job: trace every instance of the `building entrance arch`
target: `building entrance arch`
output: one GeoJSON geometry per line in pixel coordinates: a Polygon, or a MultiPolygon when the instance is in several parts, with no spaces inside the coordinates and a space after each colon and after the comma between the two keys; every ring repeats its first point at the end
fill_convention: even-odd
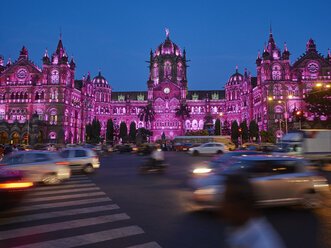
{"type": "Polygon", "coordinates": [[[7,144],[8,142],[8,134],[5,132],[0,132],[0,144],[7,144]]]}
{"type": "Polygon", "coordinates": [[[20,136],[16,131],[14,134],[13,132],[11,143],[15,145],[19,144],[20,140],[20,136]]]}

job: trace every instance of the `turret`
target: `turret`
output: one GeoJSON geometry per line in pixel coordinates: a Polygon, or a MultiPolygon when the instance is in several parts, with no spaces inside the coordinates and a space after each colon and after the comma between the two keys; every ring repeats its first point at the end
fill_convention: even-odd
{"type": "Polygon", "coordinates": [[[284,50],[282,54],[282,59],[287,60],[289,60],[290,52],[288,51],[286,42],[284,42],[284,50]]]}
{"type": "Polygon", "coordinates": [[[260,50],[258,50],[258,56],[256,60],[257,67],[258,66],[262,65],[261,64],[262,59],[261,58],[260,50]]]}
{"type": "Polygon", "coordinates": [[[75,64],[73,56],[71,58],[70,64],[69,64],[71,69],[74,70],[75,70],[76,65],[75,64]]]}
{"type": "Polygon", "coordinates": [[[24,47],[26,46],[23,46],[21,52],[20,50],[20,54],[19,58],[23,58],[27,60],[28,58],[28,50],[24,47]]]}
{"type": "Polygon", "coordinates": [[[46,48],[44,56],[42,60],[43,60],[43,64],[48,64],[46,65],[50,64],[50,60],[48,54],[47,48],[46,48]]]}
{"type": "Polygon", "coordinates": [[[327,58],[329,62],[330,64],[331,62],[331,58],[330,49],[328,47],[328,53],[327,58]]]}
{"type": "Polygon", "coordinates": [[[313,40],[312,39],[311,37],[310,39],[307,43],[306,48],[307,52],[316,52],[316,46],[313,40]]]}

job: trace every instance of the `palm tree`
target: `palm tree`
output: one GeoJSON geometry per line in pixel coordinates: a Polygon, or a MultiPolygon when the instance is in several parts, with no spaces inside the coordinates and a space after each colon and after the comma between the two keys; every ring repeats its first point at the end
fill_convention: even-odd
{"type": "Polygon", "coordinates": [[[182,122],[182,127],[184,133],[185,130],[184,123],[184,119],[186,118],[190,118],[189,108],[188,108],[187,104],[183,103],[180,103],[178,107],[175,109],[176,113],[175,116],[181,118],[182,122]]]}
{"type": "Polygon", "coordinates": [[[139,112],[138,116],[140,120],[145,122],[146,127],[147,129],[149,125],[153,120],[154,122],[155,116],[155,112],[151,103],[150,103],[143,107],[140,107],[141,111],[139,112]]]}

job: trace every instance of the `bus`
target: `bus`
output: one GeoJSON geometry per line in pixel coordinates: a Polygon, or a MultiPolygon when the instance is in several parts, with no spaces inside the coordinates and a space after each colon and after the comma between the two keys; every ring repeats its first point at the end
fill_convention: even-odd
{"type": "Polygon", "coordinates": [[[176,136],[174,139],[174,149],[177,151],[184,151],[188,150],[188,148],[202,145],[202,144],[210,142],[222,143],[226,145],[226,149],[230,151],[235,149],[235,145],[231,140],[230,136],[176,136]]]}

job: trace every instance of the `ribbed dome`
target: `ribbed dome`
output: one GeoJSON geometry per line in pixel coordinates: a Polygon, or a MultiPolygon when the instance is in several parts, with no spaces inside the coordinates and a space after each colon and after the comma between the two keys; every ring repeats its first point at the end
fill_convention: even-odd
{"type": "Polygon", "coordinates": [[[107,80],[101,75],[101,70],[99,70],[99,72],[98,76],[94,77],[92,81],[93,83],[93,85],[94,83],[96,87],[105,87],[110,88],[110,87],[107,80]]]}
{"type": "Polygon", "coordinates": [[[243,75],[238,72],[238,68],[236,66],[236,72],[229,78],[228,85],[234,85],[239,84],[242,80],[243,82],[243,75]]]}
{"type": "Polygon", "coordinates": [[[154,56],[157,56],[167,54],[174,54],[177,56],[182,56],[182,53],[179,47],[169,39],[169,34],[167,30],[167,35],[166,39],[163,43],[159,45],[155,52],[154,56]]]}

